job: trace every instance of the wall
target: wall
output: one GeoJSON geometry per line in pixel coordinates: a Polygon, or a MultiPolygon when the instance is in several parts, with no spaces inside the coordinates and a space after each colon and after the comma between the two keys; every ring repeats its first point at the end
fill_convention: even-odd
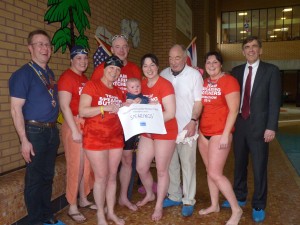
{"type": "MultiPolygon", "coordinates": [[[[176,27],[176,0],[153,0],[153,53],[157,55],[159,59],[160,63],[160,68],[161,70],[169,66],[168,61],[168,55],[170,47],[175,44],[182,44],[188,46],[191,41],[180,31],[176,27]]],[[[193,13],[193,37],[198,36],[196,41],[198,54],[198,56],[203,54],[202,46],[204,45],[205,41],[202,36],[203,30],[201,24],[203,22],[202,15],[204,11],[203,5],[202,1],[192,0],[186,0],[186,4],[190,7],[193,13]]]]}
{"type": "MultiPolygon", "coordinates": [[[[20,0],[16,1],[10,0],[4,0],[0,2],[0,100],[0,174],[24,166],[24,162],[19,151],[19,140],[14,128],[10,113],[10,106],[8,86],[8,80],[12,73],[29,60],[30,56],[27,47],[27,37],[29,32],[38,28],[45,29],[51,36],[59,28],[60,24],[56,23],[49,25],[44,22],[44,15],[47,9],[47,0],[20,0]]],[[[152,1],[128,0],[123,0],[108,1],[103,1],[89,0],[91,11],[91,17],[88,17],[91,27],[85,34],[89,39],[91,54],[89,54],[90,65],[86,73],[89,77],[93,71],[92,56],[97,46],[94,36],[97,27],[101,25],[106,27],[113,34],[120,33],[120,23],[122,19],[134,19],[138,22],[141,35],[141,42],[139,47],[135,49],[131,47],[129,59],[139,64],[139,60],[142,54],[152,51],[153,45],[153,17],[152,19],[153,12],[152,1]]],[[[49,65],[53,70],[57,79],[63,71],[69,67],[69,53],[61,54],[61,49],[58,52],[52,55],[49,65]]],[[[64,151],[61,146],[60,152],[64,151]]]]}
{"type": "MultiPolygon", "coordinates": [[[[160,70],[164,69],[164,68],[169,66],[168,59],[169,49],[175,44],[182,44],[188,46],[191,41],[180,31],[176,27],[176,0],[153,0],[153,30],[154,34],[153,39],[153,53],[157,55],[160,62],[160,70]]],[[[195,11],[193,9],[192,4],[195,0],[186,0],[187,4],[193,11],[193,16],[195,11]]]]}
{"type": "Polygon", "coordinates": [[[209,37],[207,37],[210,22],[209,19],[208,0],[204,0],[202,1],[194,1],[193,4],[193,9],[198,9],[193,11],[193,27],[194,33],[197,38],[196,42],[197,50],[197,61],[198,67],[204,68],[203,67],[204,57],[204,53],[208,51],[210,42],[209,37]]]}
{"type": "Polygon", "coordinates": [[[298,80],[300,77],[300,70],[296,71],[294,70],[290,70],[288,71],[284,71],[284,74],[282,75],[283,91],[284,96],[285,96],[283,100],[284,100],[284,103],[292,103],[296,102],[297,96],[297,85],[294,84],[297,84],[298,80]]]}
{"type": "Polygon", "coordinates": [[[168,64],[168,52],[171,45],[176,42],[176,8],[175,4],[176,4],[175,0],[163,0],[165,1],[157,0],[153,0],[153,48],[152,50],[154,54],[156,54],[159,60],[160,70],[164,69],[168,64]]]}

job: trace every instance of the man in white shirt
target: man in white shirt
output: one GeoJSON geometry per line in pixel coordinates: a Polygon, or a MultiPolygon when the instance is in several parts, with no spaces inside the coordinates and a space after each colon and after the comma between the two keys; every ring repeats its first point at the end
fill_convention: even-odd
{"type": "Polygon", "coordinates": [[[176,117],[178,124],[178,130],[179,134],[186,131],[185,138],[189,138],[189,143],[181,142],[177,144],[171,162],[169,169],[170,179],[170,183],[168,191],[168,196],[163,203],[163,207],[177,206],[183,204],[182,211],[182,216],[191,216],[194,210],[196,187],[196,151],[198,127],[198,122],[200,114],[200,108],[202,92],[203,80],[199,71],[191,67],[186,64],[187,57],[186,50],[183,46],[176,44],[169,50],[169,62],[170,66],[162,71],[160,75],[172,83],[175,90],[176,104],[176,117]],[[180,169],[182,169],[183,188],[181,188],[180,169]]]}

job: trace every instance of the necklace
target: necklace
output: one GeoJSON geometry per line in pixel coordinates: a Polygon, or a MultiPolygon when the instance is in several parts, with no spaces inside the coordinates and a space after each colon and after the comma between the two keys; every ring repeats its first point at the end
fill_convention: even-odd
{"type": "Polygon", "coordinates": [[[38,76],[47,89],[49,94],[50,94],[51,98],[51,103],[54,108],[56,107],[56,103],[54,95],[56,94],[54,88],[55,82],[53,78],[52,78],[50,74],[49,75],[49,83],[43,73],[39,70],[36,66],[33,61],[32,61],[27,64],[35,71],[35,72],[38,76]]]}
{"type": "Polygon", "coordinates": [[[217,84],[219,79],[224,76],[224,73],[221,73],[221,77],[220,75],[216,80],[211,80],[210,76],[208,79],[208,83],[211,85],[213,85],[217,84]]]}

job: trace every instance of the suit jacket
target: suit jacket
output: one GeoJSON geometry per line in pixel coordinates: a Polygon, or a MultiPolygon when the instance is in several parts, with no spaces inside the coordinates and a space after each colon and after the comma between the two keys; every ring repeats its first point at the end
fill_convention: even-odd
{"type": "MultiPolygon", "coordinates": [[[[281,80],[279,68],[274,65],[260,61],[255,78],[252,89],[250,101],[250,118],[251,130],[255,138],[262,138],[266,129],[277,131],[278,127],[278,122],[281,103],[281,80]]],[[[233,68],[232,73],[237,79],[240,85],[241,90],[240,91],[242,97],[244,69],[245,71],[246,64],[243,64],[233,68]]]]}

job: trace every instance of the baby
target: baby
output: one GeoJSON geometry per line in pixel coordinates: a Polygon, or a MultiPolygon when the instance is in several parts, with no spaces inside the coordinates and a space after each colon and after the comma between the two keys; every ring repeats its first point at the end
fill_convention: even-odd
{"type": "Polygon", "coordinates": [[[144,104],[148,104],[149,102],[149,101],[148,97],[142,95],[141,92],[141,83],[139,79],[135,78],[131,78],[127,80],[126,84],[127,90],[126,97],[126,101],[127,103],[144,104]]]}

